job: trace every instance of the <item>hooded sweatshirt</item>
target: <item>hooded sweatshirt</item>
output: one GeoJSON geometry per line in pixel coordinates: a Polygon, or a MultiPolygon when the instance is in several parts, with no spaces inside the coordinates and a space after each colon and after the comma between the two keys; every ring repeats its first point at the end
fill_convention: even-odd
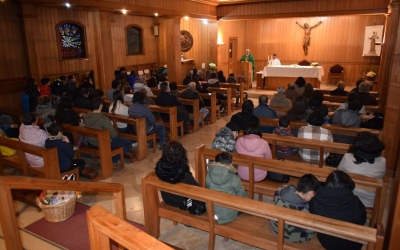
{"type": "MultiPolygon", "coordinates": [[[[19,139],[23,142],[29,144],[41,147],[45,147],[45,142],[48,137],[47,133],[36,125],[26,125],[22,124],[20,127],[19,139]]],[[[33,167],[41,167],[44,165],[43,160],[43,158],[38,156],[26,153],[25,154],[26,158],[29,164],[33,167]]]]}
{"type": "MultiPolygon", "coordinates": [[[[295,210],[304,212],[309,213],[309,207],[308,202],[304,201],[300,196],[295,193],[297,190],[295,186],[291,185],[287,186],[284,186],[278,189],[275,193],[274,197],[274,201],[275,205],[288,208],[295,210]]],[[[285,240],[290,242],[294,242],[298,243],[303,242],[307,242],[312,239],[315,233],[314,231],[309,230],[297,227],[285,223],[285,240]]],[[[278,223],[274,220],[270,220],[270,227],[272,232],[277,236],[278,230],[278,223]]]]}
{"type": "MultiPolygon", "coordinates": [[[[241,182],[240,177],[236,175],[237,170],[230,164],[226,164],[218,162],[213,162],[208,165],[208,172],[206,178],[206,187],[212,190],[243,197],[246,197],[246,193],[241,182]]],[[[225,224],[230,222],[234,220],[238,215],[238,211],[219,206],[215,206],[215,214],[218,224],[225,224]]]]}
{"type": "Polygon", "coordinates": [[[235,144],[236,143],[232,130],[227,127],[222,127],[215,135],[215,137],[211,145],[211,149],[216,149],[224,151],[236,153],[235,144]]]}
{"type": "MultiPolygon", "coordinates": [[[[331,119],[331,124],[343,126],[348,127],[360,127],[362,120],[361,116],[360,116],[358,111],[354,111],[349,109],[340,109],[342,110],[337,110],[333,115],[331,119]]],[[[333,134],[333,138],[335,142],[349,143],[350,145],[353,141],[355,137],[342,135],[333,134]]]]}
{"type": "Polygon", "coordinates": [[[36,110],[36,112],[35,112],[37,116],[43,119],[48,119],[46,118],[50,115],[53,115],[54,117],[56,109],[55,111],[54,107],[53,109],[51,104],[46,104],[42,105],[37,105],[36,110]]]}
{"type": "MultiPolygon", "coordinates": [[[[364,225],[366,221],[366,211],[365,207],[357,196],[353,194],[352,190],[347,188],[342,188],[322,187],[318,189],[316,196],[310,201],[310,213],[311,213],[327,217],[360,225],[364,225]]],[[[335,250],[339,249],[344,250],[358,250],[362,248],[362,244],[328,235],[320,233],[318,233],[317,236],[322,246],[328,250],[335,250]]]]}
{"type": "MultiPolygon", "coordinates": [[[[254,156],[263,158],[272,159],[270,148],[268,142],[257,135],[252,134],[248,134],[241,137],[237,140],[236,145],[236,149],[237,153],[242,154],[254,156]]],[[[254,169],[254,180],[259,181],[264,180],[268,172],[264,170],[254,169]]],[[[238,168],[238,174],[241,178],[245,180],[249,180],[249,171],[248,167],[240,166],[238,168]]]]}
{"type": "MultiPolygon", "coordinates": [[[[114,128],[109,118],[104,115],[105,114],[99,113],[88,112],[84,117],[84,122],[85,126],[91,128],[101,130],[105,129],[109,130],[111,140],[117,137],[117,133],[114,128]]],[[[98,146],[98,138],[88,137],[87,139],[89,143],[93,146],[99,147],[98,146]]]]}

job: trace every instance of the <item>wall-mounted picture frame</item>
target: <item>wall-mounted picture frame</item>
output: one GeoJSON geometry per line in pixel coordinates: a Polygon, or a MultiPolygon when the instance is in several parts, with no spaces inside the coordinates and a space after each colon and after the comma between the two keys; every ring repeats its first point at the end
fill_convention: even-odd
{"type": "Polygon", "coordinates": [[[384,25],[376,25],[372,26],[366,26],[365,30],[364,43],[362,56],[380,56],[381,54],[383,37],[383,33],[384,25]]]}

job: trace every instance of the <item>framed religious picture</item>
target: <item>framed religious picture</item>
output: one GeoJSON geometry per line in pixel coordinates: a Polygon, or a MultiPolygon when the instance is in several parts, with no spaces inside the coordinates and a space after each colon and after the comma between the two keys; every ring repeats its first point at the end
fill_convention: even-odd
{"type": "Polygon", "coordinates": [[[383,30],[384,26],[382,25],[376,25],[372,26],[366,26],[365,31],[364,41],[363,52],[362,56],[380,56],[381,54],[382,44],[383,30]]]}
{"type": "Polygon", "coordinates": [[[183,30],[180,31],[181,35],[181,52],[186,52],[190,50],[192,48],[193,44],[193,38],[189,31],[183,30]]]}

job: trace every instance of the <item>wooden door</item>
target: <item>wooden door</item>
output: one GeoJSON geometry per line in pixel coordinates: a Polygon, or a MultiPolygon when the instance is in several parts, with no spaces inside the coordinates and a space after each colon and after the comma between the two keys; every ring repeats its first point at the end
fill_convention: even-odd
{"type": "Polygon", "coordinates": [[[238,59],[238,51],[237,53],[238,47],[238,42],[237,37],[231,37],[229,38],[228,55],[228,75],[232,73],[235,73],[235,69],[237,65],[238,59]]]}

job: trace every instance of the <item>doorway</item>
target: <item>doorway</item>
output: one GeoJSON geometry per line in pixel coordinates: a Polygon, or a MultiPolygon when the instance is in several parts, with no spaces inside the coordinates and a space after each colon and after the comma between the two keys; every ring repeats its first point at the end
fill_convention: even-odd
{"type": "Polygon", "coordinates": [[[235,72],[236,70],[235,71],[237,64],[238,59],[237,55],[238,45],[238,41],[237,37],[231,37],[229,38],[228,55],[228,75],[235,72]]]}

